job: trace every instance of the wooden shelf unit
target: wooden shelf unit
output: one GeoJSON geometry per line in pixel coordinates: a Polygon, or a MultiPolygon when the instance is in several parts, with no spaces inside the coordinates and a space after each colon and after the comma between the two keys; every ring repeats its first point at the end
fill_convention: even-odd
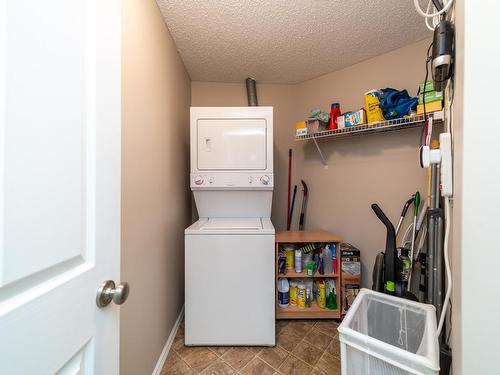
{"type": "Polygon", "coordinates": [[[278,277],[295,278],[335,278],[339,277],[339,274],[337,273],[324,274],[322,275],[317,272],[312,276],[308,276],[306,272],[298,273],[292,270],[288,270],[287,269],[286,274],[279,274],[278,277]]]}
{"type": "Polygon", "coordinates": [[[301,308],[294,306],[290,306],[285,309],[279,308],[277,290],[276,291],[276,319],[340,319],[341,299],[340,301],[341,285],[341,278],[339,274],[327,274],[321,275],[317,273],[313,276],[307,276],[306,272],[298,273],[288,270],[286,274],[278,274],[278,256],[281,244],[296,244],[323,243],[335,243],[337,246],[337,269],[340,273],[340,238],[326,231],[282,231],[276,233],[275,245],[276,259],[276,270],[275,268],[276,281],[275,286],[279,278],[290,278],[305,279],[312,278],[316,279],[321,278],[330,278],[335,279],[337,294],[337,304],[338,308],[334,310],[320,308],[314,300],[311,307],[301,308]]]}
{"type": "Polygon", "coordinates": [[[299,308],[296,306],[289,306],[288,308],[284,309],[277,307],[277,318],[280,319],[326,319],[339,318],[340,316],[338,315],[339,311],[320,308],[314,300],[310,308],[299,308]]]}

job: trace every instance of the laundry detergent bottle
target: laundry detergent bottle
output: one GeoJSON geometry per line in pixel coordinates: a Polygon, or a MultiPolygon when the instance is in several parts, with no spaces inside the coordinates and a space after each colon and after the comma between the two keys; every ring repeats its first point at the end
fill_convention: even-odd
{"type": "Polygon", "coordinates": [[[328,130],[334,130],[338,129],[338,125],[337,120],[341,113],[340,107],[340,103],[332,103],[331,106],[329,123],[328,128],[328,130]]]}
{"type": "Polygon", "coordinates": [[[290,288],[289,283],[287,278],[280,278],[278,281],[277,290],[278,288],[278,304],[280,308],[286,308],[289,306],[290,294],[290,288]]]}

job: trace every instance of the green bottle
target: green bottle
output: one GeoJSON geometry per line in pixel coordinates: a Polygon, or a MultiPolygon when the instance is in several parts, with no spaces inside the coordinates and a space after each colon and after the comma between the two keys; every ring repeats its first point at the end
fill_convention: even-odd
{"type": "Polygon", "coordinates": [[[337,296],[336,292],[335,281],[333,280],[328,280],[327,283],[327,288],[328,294],[326,302],[326,307],[331,310],[335,310],[338,308],[337,305],[337,296]]]}

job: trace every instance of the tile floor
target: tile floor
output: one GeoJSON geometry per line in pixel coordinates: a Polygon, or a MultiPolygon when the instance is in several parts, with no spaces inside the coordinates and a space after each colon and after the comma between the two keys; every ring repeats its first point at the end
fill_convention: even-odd
{"type": "Polygon", "coordinates": [[[340,375],[340,354],[337,328],[338,322],[331,320],[279,320],[276,327],[277,337],[277,346],[272,348],[266,347],[188,347],[184,346],[184,325],[181,324],[167,359],[160,375],[182,375],[186,374],[219,375],[230,375],[234,374],[249,375],[273,375],[277,374],[288,375],[340,375]]]}

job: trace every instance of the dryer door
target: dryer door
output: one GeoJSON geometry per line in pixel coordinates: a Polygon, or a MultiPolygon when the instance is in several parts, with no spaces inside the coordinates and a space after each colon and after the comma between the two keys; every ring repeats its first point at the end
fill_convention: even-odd
{"type": "Polygon", "coordinates": [[[251,119],[197,119],[197,164],[199,170],[216,170],[220,171],[229,170],[266,170],[267,166],[267,126],[266,119],[261,118],[251,119]]]}

